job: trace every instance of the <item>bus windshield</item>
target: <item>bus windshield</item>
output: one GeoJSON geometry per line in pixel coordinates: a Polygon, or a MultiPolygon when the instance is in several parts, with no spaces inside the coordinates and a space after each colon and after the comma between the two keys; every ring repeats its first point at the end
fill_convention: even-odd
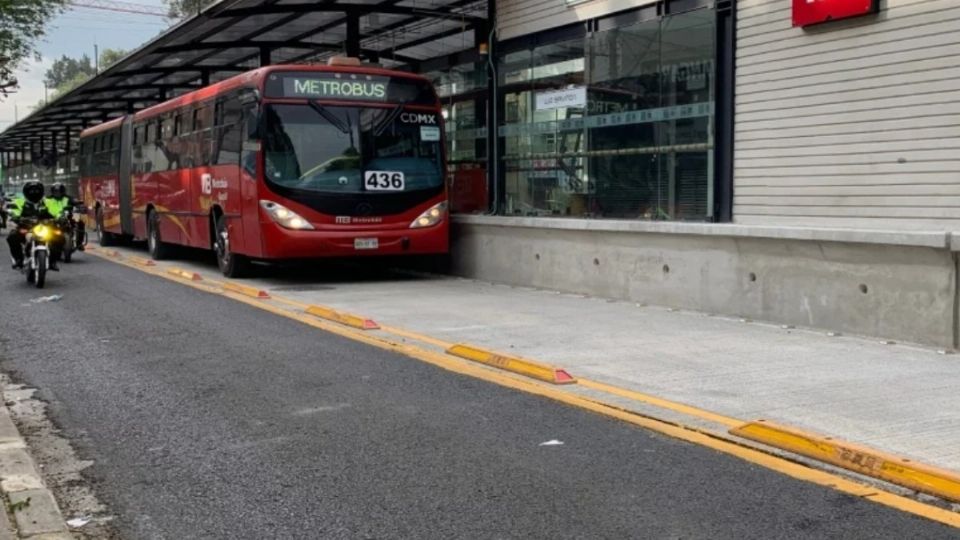
{"type": "Polygon", "coordinates": [[[440,124],[436,114],[405,111],[402,105],[390,108],[326,106],[311,102],[304,104],[271,104],[266,107],[263,142],[266,182],[288,189],[316,192],[347,193],[374,192],[378,193],[412,191],[439,187],[443,181],[440,124]]]}

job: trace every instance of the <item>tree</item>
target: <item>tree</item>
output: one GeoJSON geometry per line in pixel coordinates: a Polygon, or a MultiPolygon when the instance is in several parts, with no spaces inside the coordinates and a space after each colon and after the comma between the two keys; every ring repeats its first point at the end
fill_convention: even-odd
{"type": "Polygon", "coordinates": [[[188,17],[196,14],[209,5],[217,0],[163,0],[168,8],[168,17],[171,19],[179,19],[188,17]]]}
{"type": "Polygon", "coordinates": [[[78,59],[70,58],[65,55],[55,61],[45,74],[44,83],[49,88],[59,88],[69,81],[74,81],[84,75],[84,80],[95,75],[96,71],[89,56],[85,54],[78,59]]]}
{"type": "Polygon", "coordinates": [[[67,0],[0,0],[0,97],[4,97],[15,88],[17,83],[14,72],[28,58],[39,58],[35,43],[44,35],[46,23],[63,9],[67,0]]]}
{"type": "Polygon", "coordinates": [[[108,68],[120,60],[128,54],[128,51],[120,49],[111,49],[107,48],[100,53],[99,66],[99,70],[102,71],[108,68]]]}

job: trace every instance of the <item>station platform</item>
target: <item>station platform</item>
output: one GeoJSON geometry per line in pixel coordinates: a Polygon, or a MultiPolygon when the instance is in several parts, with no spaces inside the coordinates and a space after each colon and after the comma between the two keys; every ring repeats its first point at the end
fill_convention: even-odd
{"type": "MultiPolygon", "coordinates": [[[[441,276],[381,270],[374,264],[336,268],[319,263],[308,268],[292,269],[263,268],[256,279],[233,280],[291,308],[318,304],[374,321],[393,336],[437,351],[459,342],[556,366],[592,384],[570,390],[588,397],[601,393],[630,410],[707,430],[726,430],[733,423],[762,419],[808,430],[960,473],[960,356],[932,348],[625,302],[441,276]]],[[[225,283],[211,258],[195,257],[151,264],[148,270],[161,276],[177,270],[206,284],[225,283]]],[[[130,248],[99,248],[90,253],[108,259],[146,264],[146,252],[130,248]]]]}

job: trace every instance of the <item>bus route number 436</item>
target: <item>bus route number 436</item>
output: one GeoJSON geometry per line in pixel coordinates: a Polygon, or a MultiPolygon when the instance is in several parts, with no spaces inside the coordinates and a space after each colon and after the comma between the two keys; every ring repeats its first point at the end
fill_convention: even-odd
{"type": "Polygon", "coordinates": [[[372,170],[365,171],[364,180],[364,184],[367,191],[402,191],[405,187],[405,180],[403,172],[395,171],[379,171],[372,170]]]}

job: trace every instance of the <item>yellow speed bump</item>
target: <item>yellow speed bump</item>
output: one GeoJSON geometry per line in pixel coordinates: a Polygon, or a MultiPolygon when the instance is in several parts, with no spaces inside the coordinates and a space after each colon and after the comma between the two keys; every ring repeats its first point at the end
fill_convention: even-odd
{"type": "Polygon", "coordinates": [[[950,471],[912,462],[911,460],[826,437],[779,425],[763,420],[757,420],[729,430],[731,434],[835,465],[852,471],[956,502],[960,502],[960,475],[950,471]]]}
{"type": "Polygon", "coordinates": [[[269,299],[270,295],[265,291],[257,288],[227,281],[221,284],[224,290],[251,297],[261,299],[269,299]]]}
{"type": "Polygon", "coordinates": [[[168,274],[185,279],[193,281],[201,281],[202,277],[199,273],[193,272],[179,268],[172,267],[167,270],[168,274]]]}
{"type": "Polygon", "coordinates": [[[576,379],[563,369],[519,357],[500,354],[464,344],[458,344],[450,347],[446,350],[447,354],[478,362],[555,384],[568,384],[577,383],[576,379]]]}
{"type": "Polygon", "coordinates": [[[127,256],[128,261],[141,266],[154,266],[157,264],[153,260],[135,256],[127,256]]]}
{"type": "Polygon", "coordinates": [[[316,305],[310,305],[305,310],[305,312],[316,317],[363,330],[376,330],[381,327],[373,320],[356,315],[340,312],[328,307],[316,305]]]}

